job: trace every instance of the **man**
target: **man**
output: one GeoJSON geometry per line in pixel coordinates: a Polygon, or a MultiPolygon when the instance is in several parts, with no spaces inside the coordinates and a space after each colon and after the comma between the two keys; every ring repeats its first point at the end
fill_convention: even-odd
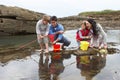
{"type": "Polygon", "coordinates": [[[58,42],[63,43],[62,48],[63,50],[64,48],[64,46],[69,46],[71,42],[66,39],[63,35],[64,31],[64,29],[62,25],[57,23],[57,17],[56,16],[52,16],[51,19],[50,23],[51,23],[50,27],[49,34],[54,34],[55,36],[53,43],[54,44],[56,44],[58,42]]]}
{"type": "Polygon", "coordinates": [[[44,15],[42,19],[37,22],[36,26],[36,30],[38,42],[40,46],[41,50],[39,51],[43,51],[43,43],[44,43],[46,48],[45,53],[48,53],[49,51],[48,47],[49,49],[48,44],[48,39],[49,27],[49,23],[50,17],[48,15],[44,15]]]}

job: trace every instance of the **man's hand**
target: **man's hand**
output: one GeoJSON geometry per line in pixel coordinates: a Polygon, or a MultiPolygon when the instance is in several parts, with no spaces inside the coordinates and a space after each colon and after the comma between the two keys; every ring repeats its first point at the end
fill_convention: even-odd
{"type": "Polygon", "coordinates": [[[56,44],[57,41],[55,41],[51,44],[56,44]]]}

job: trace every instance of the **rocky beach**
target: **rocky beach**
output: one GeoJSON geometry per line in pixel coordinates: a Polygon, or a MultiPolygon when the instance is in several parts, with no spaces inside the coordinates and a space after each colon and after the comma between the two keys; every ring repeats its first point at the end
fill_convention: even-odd
{"type": "MultiPolygon", "coordinates": [[[[35,29],[36,23],[38,20],[42,18],[42,16],[46,13],[40,13],[36,12],[21,8],[17,7],[13,7],[2,5],[0,5],[0,36],[5,35],[22,35],[31,34],[35,34],[35,29]]],[[[104,11],[96,12],[87,12],[79,13],[78,15],[65,17],[61,18],[58,19],[59,23],[60,23],[64,26],[66,30],[70,30],[77,29],[80,27],[80,23],[84,20],[85,20],[91,17],[101,24],[102,25],[104,29],[109,30],[114,30],[112,29],[116,30],[120,29],[120,9],[119,11],[105,10],[104,11]]]]}
{"type": "MultiPolygon", "coordinates": [[[[71,43],[65,50],[61,50],[57,52],[53,50],[53,45],[49,45],[49,54],[43,52],[45,51],[40,51],[40,48],[36,38],[35,28],[36,30],[36,22],[46,13],[40,13],[14,6],[14,7],[2,5],[0,5],[0,80],[119,80],[120,78],[120,60],[119,62],[120,56],[120,10],[117,11],[113,10],[94,11],[88,12],[83,12],[73,16],[64,17],[58,18],[58,22],[62,24],[65,28],[64,36],[69,40],[71,41],[71,43]],[[106,31],[107,37],[108,48],[106,49],[89,48],[85,51],[77,47],[77,43],[75,39],[76,32],[83,20],[89,19],[87,18],[92,18],[94,19],[103,26],[104,30],[106,31]]],[[[32,5],[29,4],[31,7],[33,4],[32,5]]],[[[49,15],[52,16],[54,15],[49,15]]]]}

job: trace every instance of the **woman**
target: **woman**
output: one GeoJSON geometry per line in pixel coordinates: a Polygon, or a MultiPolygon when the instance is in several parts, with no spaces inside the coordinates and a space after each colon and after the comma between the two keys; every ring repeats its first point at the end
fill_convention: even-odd
{"type": "Polygon", "coordinates": [[[99,23],[97,23],[92,19],[88,19],[86,22],[86,26],[90,29],[92,30],[92,36],[90,46],[93,47],[98,47],[99,49],[104,48],[106,49],[107,48],[107,44],[106,40],[107,36],[102,27],[99,23]]]}

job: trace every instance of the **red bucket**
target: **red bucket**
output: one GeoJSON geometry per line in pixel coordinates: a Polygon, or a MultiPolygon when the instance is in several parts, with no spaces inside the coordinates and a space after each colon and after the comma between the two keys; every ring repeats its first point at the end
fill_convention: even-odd
{"type": "Polygon", "coordinates": [[[55,52],[59,52],[61,49],[61,44],[57,43],[53,45],[53,51],[55,52]]]}
{"type": "Polygon", "coordinates": [[[60,60],[61,58],[61,54],[57,54],[57,53],[53,55],[52,58],[52,59],[56,60],[60,60]]]}
{"type": "Polygon", "coordinates": [[[50,42],[54,42],[54,34],[50,34],[48,35],[50,42]]]}

